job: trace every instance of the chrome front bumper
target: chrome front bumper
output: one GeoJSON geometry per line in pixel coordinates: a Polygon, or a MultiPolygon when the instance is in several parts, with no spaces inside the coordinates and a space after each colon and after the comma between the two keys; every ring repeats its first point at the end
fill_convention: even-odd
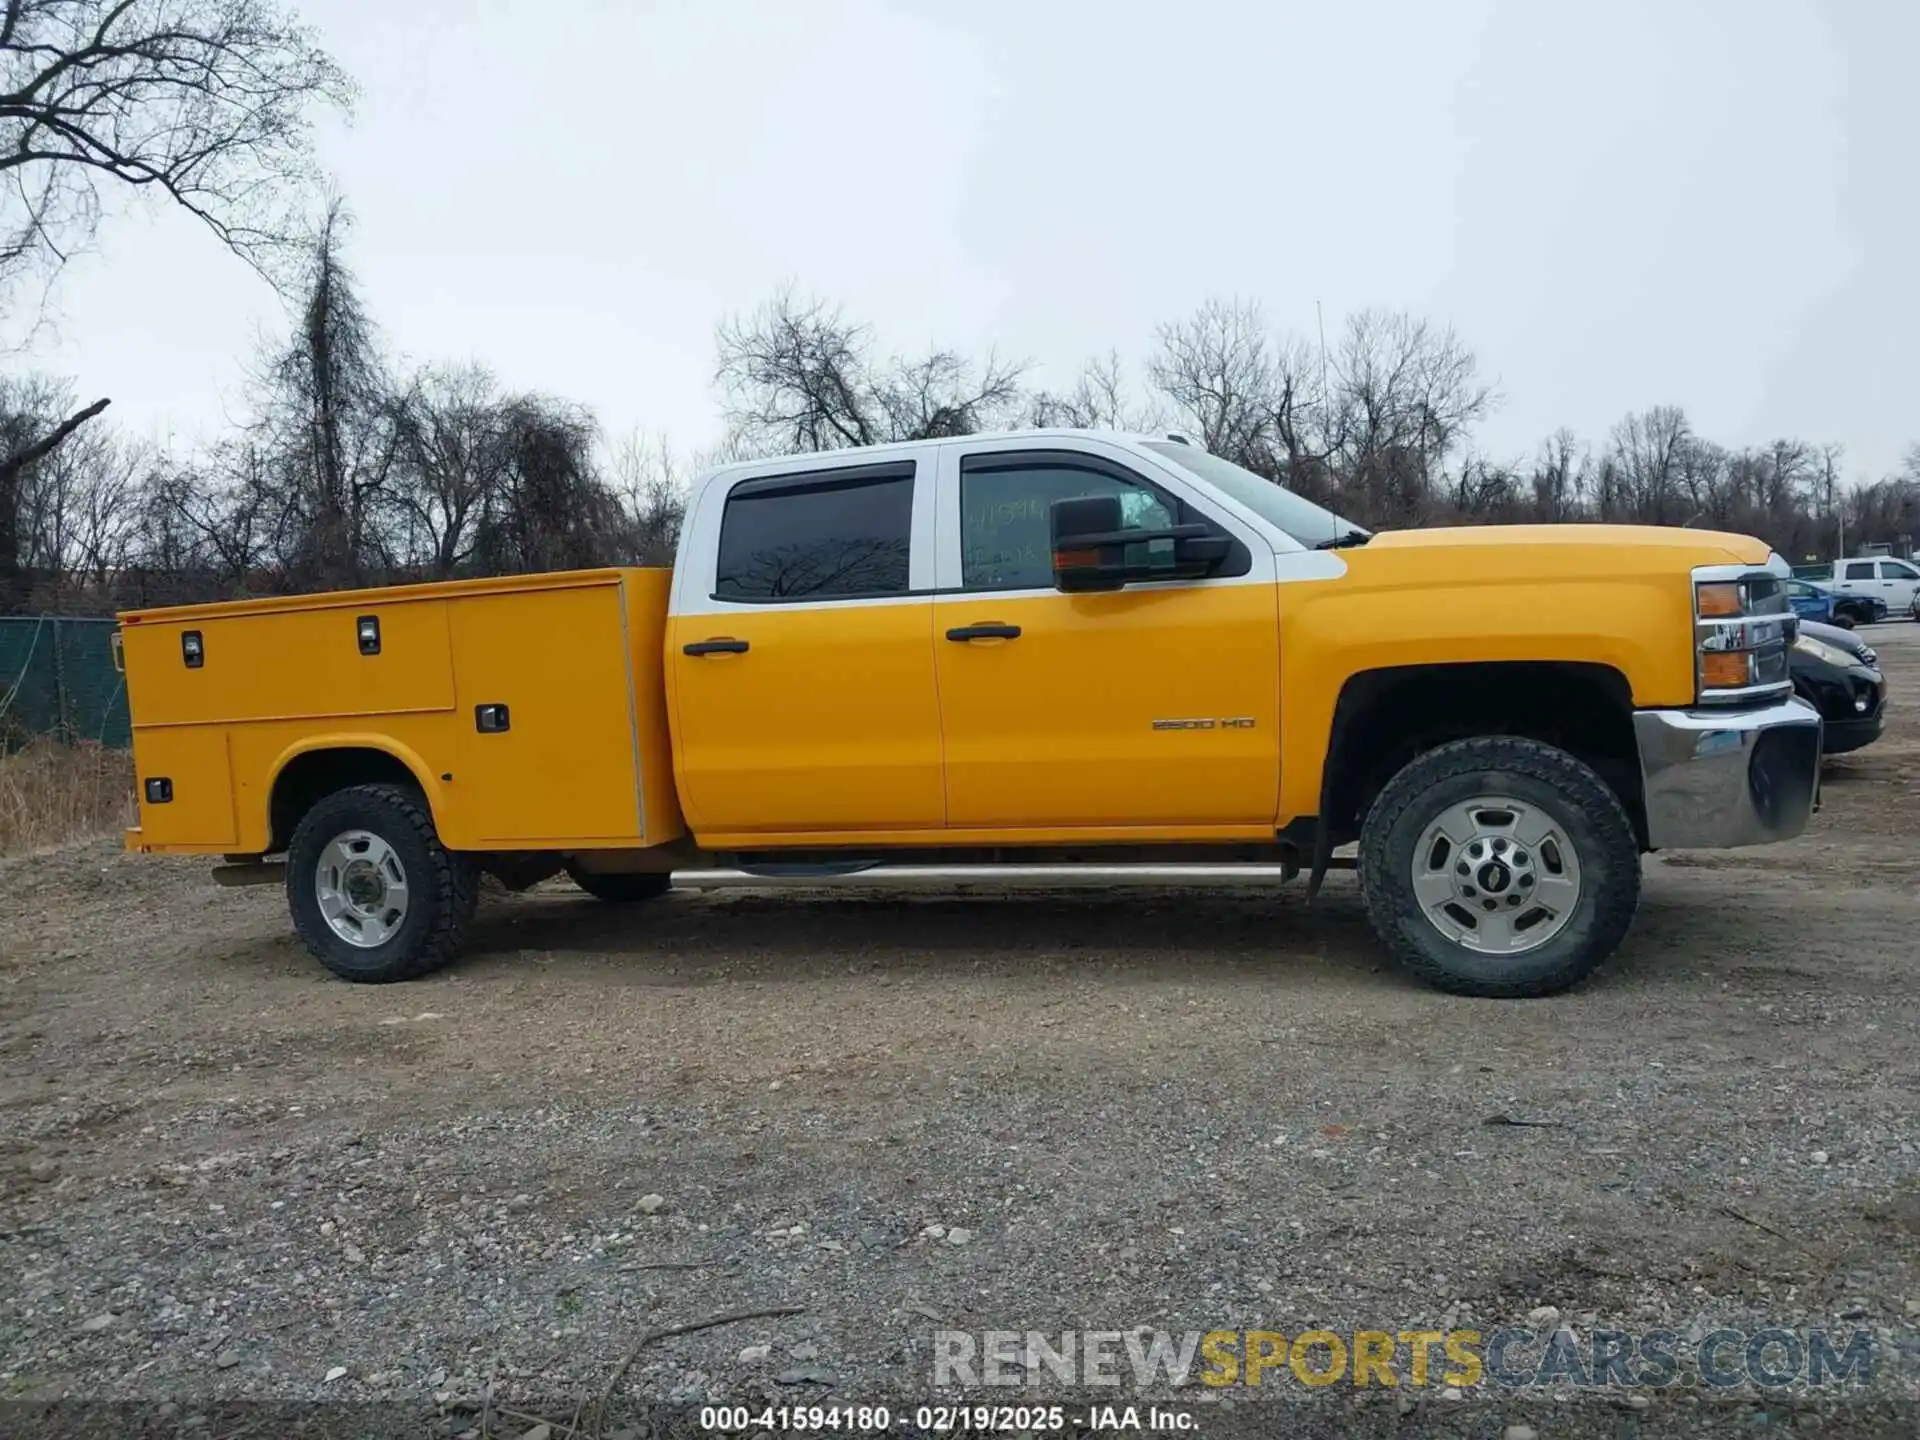
{"type": "Polygon", "coordinates": [[[1790,839],[1800,834],[1817,806],[1823,725],[1818,711],[1796,697],[1750,709],[1644,710],[1635,712],[1634,723],[1643,781],[1650,848],[1731,848],[1790,839]]]}

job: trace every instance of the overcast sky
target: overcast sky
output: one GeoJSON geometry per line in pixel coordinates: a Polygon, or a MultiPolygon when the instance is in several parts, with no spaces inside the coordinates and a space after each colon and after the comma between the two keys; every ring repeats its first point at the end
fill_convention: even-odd
{"type": "MultiPolygon", "coordinates": [[[[1257,298],[1275,325],[1304,331],[1366,305],[1403,307],[1457,326],[1505,397],[1478,444],[1496,457],[1521,456],[1562,423],[1597,441],[1625,410],[1680,403],[1703,435],[1734,445],[1787,434],[1844,444],[1849,475],[1877,478],[1920,436],[1920,6],[1909,0],[1184,0],[1175,6],[1126,0],[623,0],[306,0],[302,8],[365,91],[353,124],[327,127],[323,154],[357,216],[350,257],[388,345],[405,359],[483,360],[507,382],[590,403],[613,434],[641,425],[688,449],[718,438],[712,328],[790,279],[870,320],[890,348],[951,345],[1031,358],[1038,378],[1065,385],[1089,353],[1145,354],[1157,325],[1214,296],[1257,298]]],[[[58,289],[58,334],[35,363],[71,375],[137,433],[192,441],[241,411],[244,357],[283,317],[266,287],[181,216],[119,216],[58,289]]]]}

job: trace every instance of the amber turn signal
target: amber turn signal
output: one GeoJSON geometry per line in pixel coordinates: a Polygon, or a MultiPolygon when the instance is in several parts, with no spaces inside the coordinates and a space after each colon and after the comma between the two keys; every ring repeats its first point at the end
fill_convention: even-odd
{"type": "Polygon", "coordinates": [[[1702,618],[1731,618],[1743,614],[1743,607],[1740,584],[1731,582],[1702,583],[1696,587],[1698,615],[1702,618]]]}
{"type": "Polygon", "coordinates": [[[1735,652],[1708,652],[1701,656],[1701,683],[1705,689],[1738,689],[1751,684],[1749,652],[1735,652]]]}

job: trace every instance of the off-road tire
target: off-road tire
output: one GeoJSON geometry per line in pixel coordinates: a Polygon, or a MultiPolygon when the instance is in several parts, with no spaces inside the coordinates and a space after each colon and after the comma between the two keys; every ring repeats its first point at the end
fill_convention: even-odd
{"type": "Polygon", "coordinates": [[[569,863],[566,872],[574,884],[598,900],[616,904],[630,904],[659,898],[667,893],[671,887],[670,875],[665,872],[589,872],[569,863]]]}
{"type": "Polygon", "coordinates": [[[1382,942],[1415,976],[1444,992],[1486,998],[1544,997],[1565,991],[1580,981],[1617,948],[1631,925],[1640,893],[1639,848],[1633,826],[1617,795],[1590,767],[1564,751],[1535,740],[1510,737],[1482,737],[1448,743],[1419,755],[1387,782],[1362,824],[1358,868],[1369,919],[1382,942]],[[1582,891],[1565,928],[1537,948],[1508,956],[1476,952],[1448,938],[1425,916],[1413,892],[1414,852],[1426,827],[1449,806],[1493,793],[1541,807],[1557,820],[1577,855],[1582,891]]]}
{"type": "Polygon", "coordinates": [[[440,842],[425,798],[411,788],[390,784],[368,784],[336,791],[315,804],[297,826],[289,846],[287,877],[288,902],[296,930],[309,950],[336,976],[357,983],[385,983],[415,979],[448,963],[459,954],[467,924],[477,908],[478,872],[467,857],[448,851],[440,842]],[[334,933],[321,912],[314,879],[320,852],[333,838],[348,830],[369,830],[393,848],[406,872],[409,906],[397,932],[384,944],[370,948],[357,947],[334,933]]]}

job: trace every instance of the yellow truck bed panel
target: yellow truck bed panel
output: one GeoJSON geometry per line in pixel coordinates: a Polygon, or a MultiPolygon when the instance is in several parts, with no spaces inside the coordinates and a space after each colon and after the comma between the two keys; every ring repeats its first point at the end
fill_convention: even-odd
{"type": "Polygon", "coordinates": [[[171,801],[164,804],[141,804],[142,844],[154,848],[203,848],[226,852],[239,844],[227,729],[215,726],[182,726],[136,733],[135,752],[139,776],[168,778],[175,791],[171,801]]]}
{"type": "Polygon", "coordinates": [[[447,808],[478,841],[540,843],[567,836],[638,842],[642,829],[624,605],[618,587],[597,587],[476,598],[450,607],[450,634],[458,685],[458,739],[447,808]],[[506,705],[508,729],[484,734],[466,719],[482,706],[506,705]]]}
{"type": "MultiPolygon", "coordinates": [[[[465,821],[448,807],[448,783],[440,777],[452,768],[437,761],[454,753],[457,742],[453,710],[439,712],[390,714],[373,719],[319,720],[305,718],[192,728],[225,735],[230,759],[238,838],[224,852],[258,855],[269,850],[271,805],[274,783],[303,758],[343,750],[376,750],[395,758],[411,773],[427,797],[437,822],[457,828],[465,821]]],[[[143,729],[135,722],[135,764],[144,766],[147,739],[185,730],[143,729]]],[[[142,806],[143,822],[162,808],[142,806]]],[[[459,848],[468,848],[472,836],[462,836],[459,848]]],[[[445,832],[448,845],[456,844],[453,831],[445,832]]],[[[143,834],[147,848],[160,848],[143,834]]],[[[206,851],[208,845],[178,847],[206,851]]]]}
{"type": "Polygon", "coordinates": [[[142,681],[137,722],[149,725],[220,723],[289,718],[339,717],[451,710],[453,703],[453,677],[447,641],[448,607],[444,599],[393,599],[377,604],[328,605],[258,614],[157,614],[121,628],[126,664],[142,681]],[[359,653],[356,624],[363,614],[378,617],[382,650],[374,657],[359,653]],[[181,649],[184,636],[198,635],[204,658],[198,668],[188,668],[181,649]]]}
{"type": "Polygon", "coordinates": [[[274,787],[296,767],[344,750],[379,751],[404,765],[426,794],[445,843],[461,849],[569,849],[660,845],[685,833],[673,787],[662,666],[668,574],[664,571],[604,570],[148,611],[122,616],[142,804],[137,846],[154,850],[259,853],[289,837],[271,834],[274,787]],[[379,622],[378,653],[362,653],[361,619],[379,622]],[[167,778],[174,798],[149,804],[144,781],[167,778]],[[505,707],[506,728],[479,728],[482,707],[505,707]],[[181,638],[197,634],[200,664],[187,664],[181,638]]]}

